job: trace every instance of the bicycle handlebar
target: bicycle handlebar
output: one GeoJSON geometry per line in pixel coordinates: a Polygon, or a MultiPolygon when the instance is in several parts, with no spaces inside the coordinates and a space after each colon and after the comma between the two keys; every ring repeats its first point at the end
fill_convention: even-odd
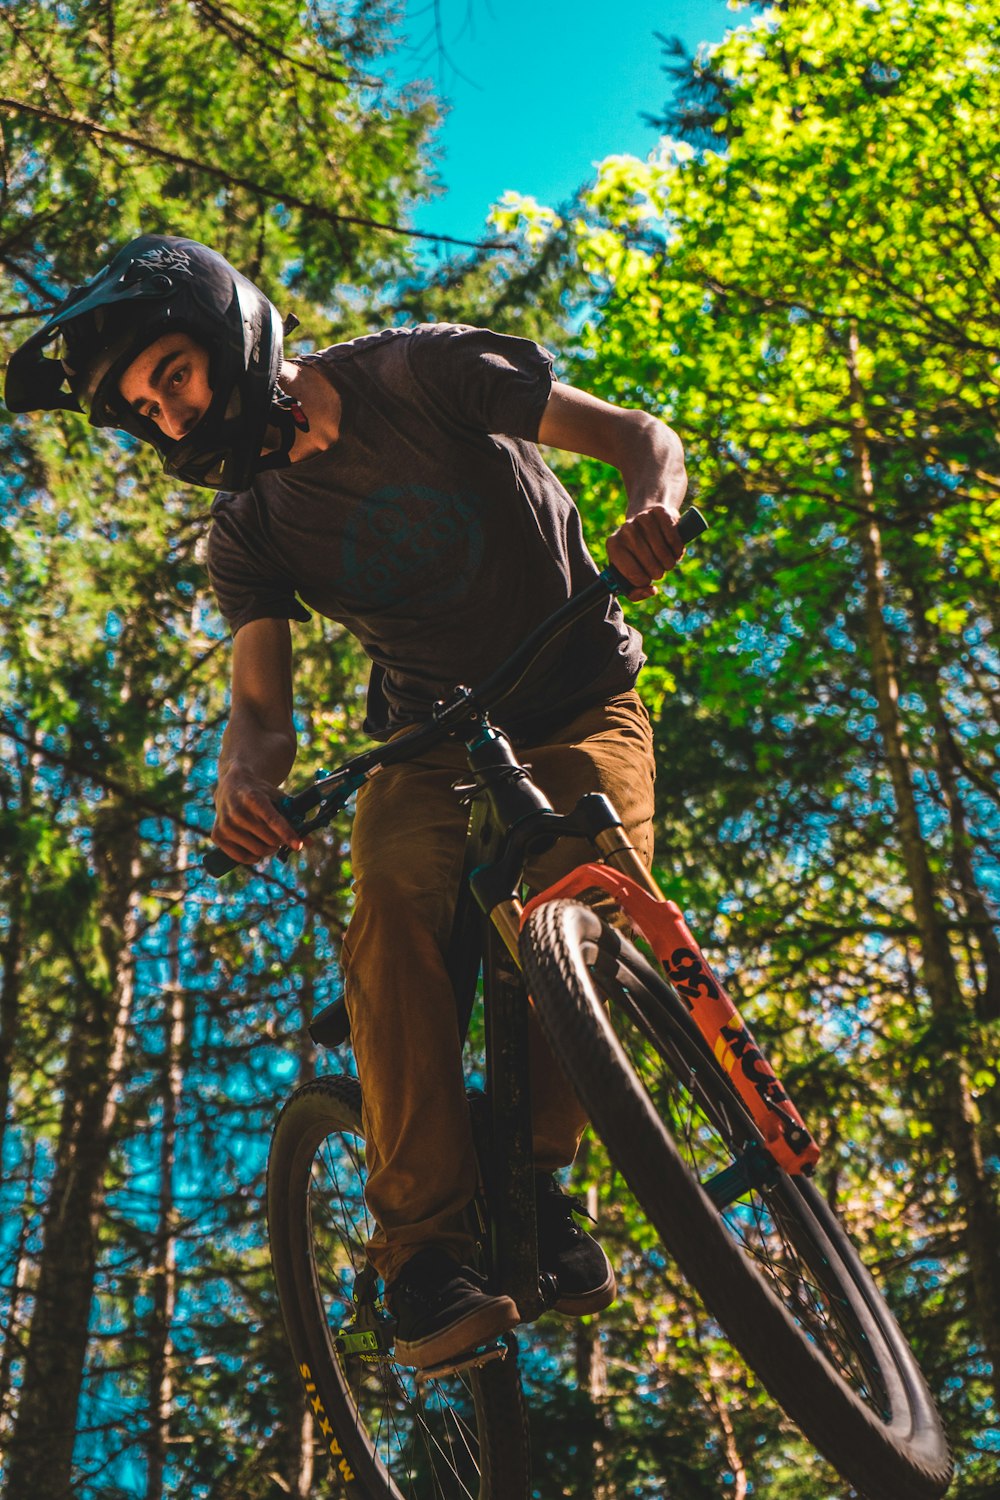
{"type": "MultiPolygon", "coordinates": [[[[297,794],[284,796],[276,805],[301,834],[326,825],[368,777],[382,767],[410,759],[444,739],[456,724],[476,712],[488,712],[516,690],[543,647],[597,603],[636,587],[618,570],[609,564],[592,583],[576,594],[537,627],[506,661],[477,688],[456,687],[449,698],[434,705],[431,719],[394,738],[390,743],[361,753],[329,775],[322,775],[297,794]],[[322,810],[309,822],[307,816],[315,807],[322,810]]],[[[696,507],[691,507],[679,518],[678,531],[685,545],[707,529],[707,523],[696,507]]],[[[217,879],[242,864],[216,847],[204,857],[203,869],[217,879]]],[[[277,850],[279,857],[288,858],[288,849],[277,850]]]]}

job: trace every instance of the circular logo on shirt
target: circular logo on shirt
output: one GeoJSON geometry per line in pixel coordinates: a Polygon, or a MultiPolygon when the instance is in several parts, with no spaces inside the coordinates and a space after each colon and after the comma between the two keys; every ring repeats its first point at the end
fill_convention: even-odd
{"type": "Polygon", "coordinates": [[[358,505],[345,527],[342,557],[342,582],[351,608],[362,614],[366,609],[386,609],[408,604],[431,592],[441,604],[468,586],[470,577],[480,565],[484,548],[483,528],[474,496],[444,492],[420,485],[384,486],[358,505]]]}

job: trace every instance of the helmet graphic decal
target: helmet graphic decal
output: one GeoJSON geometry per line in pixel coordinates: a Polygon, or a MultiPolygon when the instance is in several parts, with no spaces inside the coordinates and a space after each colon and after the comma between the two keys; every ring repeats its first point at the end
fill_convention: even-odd
{"type": "Polygon", "coordinates": [[[191,264],[191,256],[180,246],[159,245],[150,248],[136,257],[138,261],[148,263],[157,269],[165,271],[175,269],[190,270],[191,264]]]}

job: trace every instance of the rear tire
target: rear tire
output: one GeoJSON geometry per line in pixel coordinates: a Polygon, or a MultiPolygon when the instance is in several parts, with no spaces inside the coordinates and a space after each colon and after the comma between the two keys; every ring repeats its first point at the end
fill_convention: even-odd
{"type": "Polygon", "coordinates": [[[359,1500],[526,1500],[530,1493],[530,1463],[526,1417],[514,1338],[509,1339],[506,1357],[475,1370],[418,1385],[413,1371],[396,1363],[390,1353],[340,1355],[333,1344],[337,1332],[352,1324],[354,1279],[367,1265],[365,1245],[373,1227],[364,1204],[364,1150],[360,1087],[352,1077],[326,1077],[304,1085],[288,1099],[275,1125],[268,1166],[268,1224],[273,1268],[286,1331],[315,1416],[316,1432],[330,1459],[339,1486],[334,1492],[359,1500]]]}
{"type": "Polygon", "coordinates": [[[581,904],[554,900],[533,912],[522,934],[521,951],[526,979],[544,1031],[605,1146],[656,1231],[713,1316],[779,1404],[828,1460],[870,1500],[938,1500],[948,1486],[953,1465],[927,1384],[879,1290],[829,1206],[807,1179],[786,1175],[762,1149],[758,1131],[722,1069],[715,1063],[677,993],[629,942],[581,904]],[[733,1185],[733,1173],[744,1173],[743,1187],[733,1185]]]}

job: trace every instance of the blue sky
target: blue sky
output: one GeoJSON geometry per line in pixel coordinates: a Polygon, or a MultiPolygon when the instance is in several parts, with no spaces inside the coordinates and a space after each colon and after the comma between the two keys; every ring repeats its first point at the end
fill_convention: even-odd
{"type": "Polygon", "coordinates": [[[443,154],[439,169],[447,192],[417,211],[416,228],[467,238],[481,237],[488,208],[506,189],[515,189],[554,205],[593,175],[591,163],[615,152],[648,153],[657,138],[640,114],[659,111],[670,93],[655,32],[682,36],[692,51],[703,40],[714,41],[745,18],[729,10],[724,0],[593,0],[437,0],[446,60],[436,45],[434,0],[407,0],[400,32],[405,40],[391,66],[398,79],[428,78],[452,106],[440,136],[443,154]]]}

